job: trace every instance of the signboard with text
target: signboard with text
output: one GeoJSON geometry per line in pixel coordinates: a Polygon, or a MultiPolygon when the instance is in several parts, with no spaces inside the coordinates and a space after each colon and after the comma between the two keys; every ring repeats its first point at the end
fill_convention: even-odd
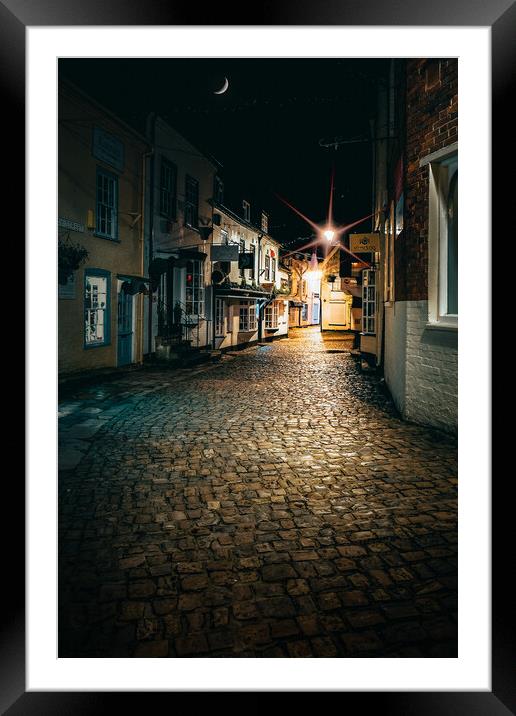
{"type": "Polygon", "coordinates": [[[211,261],[230,261],[237,262],[239,259],[239,246],[237,245],[213,244],[211,247],[211,261]]]}
{"type": "Polygon", "coordinates": [[[380,240],[379,233],[375,232],[373,233],[357,233],[349,235],[350,245],[350,250],[355,253],[361,253],[380,252],[380,240]]]}
{"type": "Polygon", "coordinates": [[[123,171],[124,165],[124,145],[117,137],[107,132],[99,127],[95,126],[93,130],[93,143],[92,152],[94,157],[113,167],[119,171],[123,171]]]}

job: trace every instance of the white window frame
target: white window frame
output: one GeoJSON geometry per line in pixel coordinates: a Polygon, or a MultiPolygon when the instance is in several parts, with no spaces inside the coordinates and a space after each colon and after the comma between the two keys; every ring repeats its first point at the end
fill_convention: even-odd
{"type": "Polygon", "coordinates": [[[95,235],[109,240],[118,241],[118,176],[98,166],[97,165],[96,178],[96,220],[95,235]]]}
{"type": "Polygon", "coordinates": [[[239,332],[249,332],[256,331],[257,327],[256,302],[254,301],[240,301],[239,312],[239,332]]]}
{"type": "Polygon", "coordinates": [[[367,335],[376,335],[376,307],[377,299],[376,292],[377,274],[376,270],[370,269],[365,269],[362,273],[362,334],[367,335]]]}
{"type": "Polygon", "coordinates": [[[89,270],[85,273],[84,280],[84,347],[87,348],[110,345],[110,275],[106,272],[98,273],[94,270],[89,270]],[[101,337],[98,337],[97,331],[101,331],[101,337]]]}
{"type": "Polygon", "coordinates": [[[193,259],[189,261],[185,270],[185,311],[188,316],[204,316],[205,299],[204,270],[203,262],[201,260],[193,259]],[[188,271],[188,265],[192,263],[192,286],[186,285],[186,278],[188,271]],[[188,295],[191,290],[191,296],[188,295]]]}
{"type": "Polygon", "coordinates": [[[420,166],[429,165],[429,210],[428,233],[428,327],[457,330],[458,326],[458,314],[451,314],[447,313],[448,295],[448,226],[447,215],[448,193],[451,179],[458,167],[458,159],[457,142],[426,157],[420,162],[420,166]]]}
{"type": "Polygon", "coordinates": [[[225,300],[221,298],[216,298],[215,305],[215,332],[216,336],[225,336],[227,332],[227,310],[228,306],[225,300]]]}
{"type": "Polygon", "coordinates": [[[264,279],[265,283],[270,281],[271,266],[271,259],[268,247],[266,250],[264,261],[264,268],[265,272],[264,275],[264,279]]]}
{"type": "Polygon", "coordinates": [[[246,222],[250,222],[250,204],[247,200],[243,200],[242,204],[243,210],[243,217],[246,222]]]}
{"type": "Polygon", "coordinates": [[[395,273],[394,269],[395,255],[394,257],[395,237],[395,202],[391,201],[389,217],[385,222],[385,251],[384,274],[384,287],[385,303],[390,304],[395,301],[394,284],[394,277],[395,273]]]}
{"type": "Polygon", "coordinates": [[[261,217],[261,231],[267,234],[268,232],[268,215],[264,212],[262,212],[261,217]]]}
{"type": "Polygon", "coordinates": [[[265,307],[265,329],[276,329],[278,326],[278,303],[279,302],[275,301],[265,307]]]}

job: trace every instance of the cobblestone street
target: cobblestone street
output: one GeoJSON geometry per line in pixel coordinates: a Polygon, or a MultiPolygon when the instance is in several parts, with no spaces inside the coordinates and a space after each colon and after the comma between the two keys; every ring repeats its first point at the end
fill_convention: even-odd
{"type": "Polygon", "coordinates": [[[59,544],[59,657],[452,657],[457,655],[457,473],[455,437],[402,422],[375,375],[361,372],[348,342],[322,339],[318,329],[291,330],[289,339],[224,356],[220,362],[185,371],[141,370],[83,390],[60,403],[59,544]]]}

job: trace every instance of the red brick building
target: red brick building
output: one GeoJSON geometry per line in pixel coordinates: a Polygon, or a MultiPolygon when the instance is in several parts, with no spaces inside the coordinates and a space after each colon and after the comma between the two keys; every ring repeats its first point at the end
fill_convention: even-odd
{"type": "Polygon", "coordinates": [[[379,88],[375,135],[375,230],[380,232],[382,241],[376,280],[377,290],[377,364],[382,365],[387,384],[400,411],[406,419],[455,432],[457,427],[458,252],[458,76],[456,59],[391,60],[385,83],[379,88]]]}

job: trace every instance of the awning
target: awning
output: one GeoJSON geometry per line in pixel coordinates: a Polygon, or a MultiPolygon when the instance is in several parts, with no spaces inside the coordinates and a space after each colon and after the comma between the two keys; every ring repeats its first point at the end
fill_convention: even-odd
{"type": "Polygon", "coordinates": [[[121,291],[131,295],[134,295],[140,293],[148,294],[151,281],[151,279],[147,277],[124,274],[117,274],[117,278],[122,281],[121,291]]]}
{"type": "Polygon", "coordinates": [[[358,298],[362,298],[362,288],[361,286],[345,284],[341,284],[341,289],[344,293],[348,294],[358,298]]]}
{"type": "Polygon", "coordinates": [[[185,267],[188,261],[195,260],[203,261],[208,257],[206,253],[199,251],[194,248],[182,248],[178,247],[173,249],[159,249],[156,253],[161,253],[170,254],[167,258],[159,257],[154,258],[150,263],[149,268],[149,273],[152,284],[152,289],[155,291],[159,285],[160,277],[172,267],[185,267]]]}
{"type": "Polygon", "coordinates": [[[292,307],[303,307],[303,302],[294,300],[290,300],[289,302],[289,306],[292,307]]]}
{"type": "Polygon", "coordinates": [[[224,286],[219,287],[215,285],[215,296],[218,298],[228,298],[244,300],[248,299],[263,300],[267,300],[272,296],[268,293],[251,289],[243,289],[224,286]]]}

